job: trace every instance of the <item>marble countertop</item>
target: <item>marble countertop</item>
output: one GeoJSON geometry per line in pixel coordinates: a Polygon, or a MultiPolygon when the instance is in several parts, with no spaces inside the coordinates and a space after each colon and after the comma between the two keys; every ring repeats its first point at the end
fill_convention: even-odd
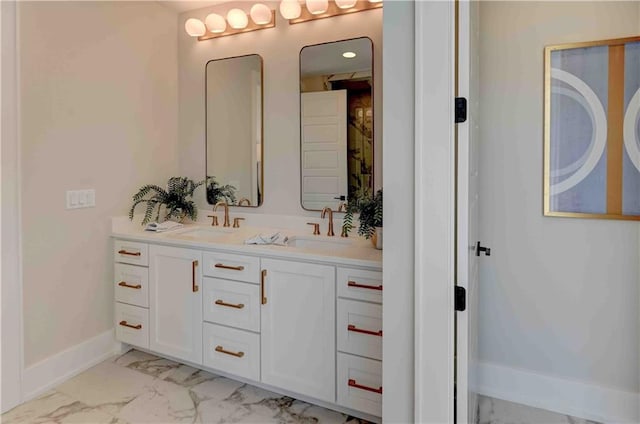
{"type": "Polygon", "coordinates": [[[114,219],[112,225],[112,237],[122,239],[144,242],[202,249],[216,249],[228,252],[287,259],[295,259],[319,263],[325,263],[382,269],[382,251],[375,249],[370,241],[358,236],[350,235],[347,239],[339,236],[340,227],[336,227],[338,233],[335,237],[319,236],[313,236],[311,227],[305,228],[306,232],[300,229],[254,226],[245,225],[240,228],[222,227],[214,227],[200,223],[186,224],[179,229],[158,233],[144,230],[142,226],[120,219],[114,219]],[[301,238],[303,242],[310,241],[314,244],[321,245],[323,241],[339,243],[325,246],[255,245],[247,245],[243,241],[259,234],[272,234],[279,231],[282,236],[291,239],[301,238]],[[203,230],[200,235],[193,234],[198,230],[203,230]],[[206,232],[211,232],[211,237],[206,236],[206,232]]]}

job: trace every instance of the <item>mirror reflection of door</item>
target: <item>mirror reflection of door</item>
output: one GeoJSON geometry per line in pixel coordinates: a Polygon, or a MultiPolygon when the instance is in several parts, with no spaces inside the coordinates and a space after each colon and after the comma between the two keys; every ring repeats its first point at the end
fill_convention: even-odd
{"type": "Polygon", "coordinates": [[[372,42],[368,37],[304,47],[300,54],[301,120],[301,200],[303,208],[309,210],[322,210],[326,205],[336,210],[358,192],[373,192],[373,162],[374,158],[373,139],[373,61],[372,42]]]}
{"type": "Polygon", "coordinates": [[[263,128],[262,119],[263,115],[262,58],[257,54],[209,61],[206,66],[206,153],[207,201],[213,204],[221,200],[235,206],[259,206],[263,200],[263,128]],[[215,177],[216,188],[212,190],[210,177],[215,177]]]}

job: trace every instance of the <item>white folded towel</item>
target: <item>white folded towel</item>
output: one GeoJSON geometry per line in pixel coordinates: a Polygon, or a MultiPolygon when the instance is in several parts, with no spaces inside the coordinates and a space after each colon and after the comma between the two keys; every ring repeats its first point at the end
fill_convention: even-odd
{"type": "Polygon", "coordinates": [[[288,240],[286,236],[281,238],[280,232],[274,232],[276,233],[258,234],[250,238],[245,240],[245,244],[262,245],[285,245],[288,240]]]}
{"type": "Polygon", "coordinates": [[[161,223],[153,222],[146,225],[145,230],[148,231],[159,232],[163,232],[177,229],[183,227],[183,224],[177,222],[171,221],[166,221],[161,223]]]}

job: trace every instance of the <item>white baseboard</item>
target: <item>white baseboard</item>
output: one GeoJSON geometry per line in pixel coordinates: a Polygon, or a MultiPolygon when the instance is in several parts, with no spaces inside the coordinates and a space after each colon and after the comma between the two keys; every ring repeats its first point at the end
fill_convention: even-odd
{"type": "Polygon", "coordinates": [[[112,329],[94,337],[43,360],[23,370],[23,392],[22,401],[25,402],[32,399],[93,366],[109,358],[119,351],[121,344],[115,340],[114,330],[112,329]]]}
{"type": "Polygon", "coordinates": [[[640,393],[629,392],[556,377],[485,362],[479,362],[476,366],[477,385],[476,389],[479,394],[572,416],[607,423],[640,423],[640,393]]]}

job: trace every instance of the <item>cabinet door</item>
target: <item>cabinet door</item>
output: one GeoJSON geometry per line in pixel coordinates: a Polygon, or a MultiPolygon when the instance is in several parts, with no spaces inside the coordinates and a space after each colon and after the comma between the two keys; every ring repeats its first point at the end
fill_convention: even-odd
{"type": "Polygon", "coordinates": [[[202,363],[202,326],[201,273],[200,269],[201,257],[201,252],[194,250],[151,245],[149,251],[150,262],[149,271],[150,315],[150,349],[154,351],[196,363],[202,363]]]}
{"type": "Polygon", "coordinates": [[[335,402],[335,267],[285,261],[262,259],[262,268],[264,274],[261,319],[262,360],[261,371],[262,382],[328,402],[335,402]]]}

